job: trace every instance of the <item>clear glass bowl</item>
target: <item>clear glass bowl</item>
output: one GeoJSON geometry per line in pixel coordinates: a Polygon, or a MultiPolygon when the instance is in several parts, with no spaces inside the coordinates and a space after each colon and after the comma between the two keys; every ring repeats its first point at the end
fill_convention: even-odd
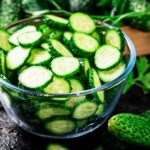
{"type": "MultiPolygon", "coordinates": [[[[113,111],[120,97],[126,81],[128,75],[132,70],[135,64],[136,58],[136,53],[135,48],[132,42],[128,36],[124,33],[125,38],[128,51],[128,54],[125,54],[124,57],[125,60],[127,65],[125,71],[117,78],[111,82],[104,84],[101,86],[96,88],[90,89],[75,93],[63,94],[48,94],[22,89],[2,79],[0,79],[0,86],[1,84],[0,93],[0,99],[2,104],[9,116],[18,126],[27,131],[31,133],[39,136],[48,138],[53,139],[69,139],[79,137],[87,134],[92,132],[96,129],[102,126],[102,125],[108,118],[113,111]],[[93,117],[89,119],[87,124],[81,128],[79,128],[70,133],[63,135],[55,135],[49,132],[44,128],[44,124],[43,121],[39,120],[36,115],[37,110],[40,107],[44,108],[48,108],[49,104],[51,98],[62,97],[79,97],[85,95],[85,96],[89,96],[98,91],[104,91],[105,93],[105,100],[107,103],[105,110],[101,116],[97,117],[98,118],[93,117]]],[[[21,20],[6,27],[6,29],[11,30],[14,28],[31,24],[37,25],[41,23],[42,21],[41,17],[32,17],[34,18],[29,18],[21,20]]],[[[101,22],[102,21],[97,21],[98,25],[102,27],[106,27],[112,28],[112,26],[106,24],[101,22]]]]}

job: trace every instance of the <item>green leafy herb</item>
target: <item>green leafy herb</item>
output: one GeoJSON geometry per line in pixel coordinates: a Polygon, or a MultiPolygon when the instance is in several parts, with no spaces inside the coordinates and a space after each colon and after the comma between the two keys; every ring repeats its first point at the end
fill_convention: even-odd
{"type": "Polygon", "coordinates": [[[149,58],[143,57],[139,57],[141,58],[137,59],[136,66],[136,68],[135,68],[137,72],[137,77],[135,77],[135,75],[132,71],[128,77],[126,86],[124,90],[124,94],[134,85],[136,85],[142,88],[145,93],[146,93],[150,92],[150,69],[149,71],[150,67],[150,63],[148,59],[149,58]]]}

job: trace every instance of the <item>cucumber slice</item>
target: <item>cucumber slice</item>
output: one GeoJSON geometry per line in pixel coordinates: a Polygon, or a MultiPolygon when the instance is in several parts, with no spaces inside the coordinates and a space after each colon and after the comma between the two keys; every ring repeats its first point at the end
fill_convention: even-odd
{"type": "Polygon", "coordinates": [[[30,55],[31,49],[29,48],[24,48],[19,46],[12,49],[12,50],[7,53],[6,60],[6,64],[7,68],[11,70],[15,70],[19,68],[24,65],[24,64],[30,55]]]}
{"type": "Polygon", "coordinates": [[[18,46],[19,45],[18,38],[19,36],[20,38],[20,34],[21,35],[28,32],[36,31],[36,27],[31,25],[29,25],[25,27],[19,30],[18,30],[10,36],[9,41],[11,44],[18,46]]]}
{"type": "Polygon", "coordinates": [[[124,62],[122,60],[118,65],[113,68],[109,70],[101,71],[100,69],[98,72],[100,79],[104,82],[109,82],[115,79],[121,75],[124,71],[126,66],[124,62]]]}
{"type": "Polygon", "coordinates": [[[77,12],[78,13],[74,13],[70,16],[69,20],[69,24],[72,30],[79,32],[81,32],[89,34],[93,32],[95,30],[96,26],[94,20],[88,15],[83,13],[77,12]]]}
{"type": "MultiPolygon", "coordinates": [[[[92,68],[88,70],[88,74],[89,78],[88,77],[89,82],[88,80],[89,84],[90,89],[91,88],[95,88],[101,86],[101,83],[98,75],[95,69],[92,68]]],[[[93,94],[93,95],[96,101],[98,100],[98,102],[104,102],[105,100],[104,91],[100,91],[93,94]]]]}
{"type": "Polygon", "coordinates": [[[75,131],[76,125],[74,121],[71,121],[73,120],[58,118],[60,119],[56,119],[46,123],[45,126],[46,129],[50,132],[54,134],[61,135],[69,133],[73,131],[74,129],[75,131]]]}
{"type": "Polygon", "coordinates": [[[49,36],[49,40],[48,38],[49,41],[52,39],[60,40],[62,36],[62,34],[63,32],[59,30],[57,30],[53,31],[49,36]]]}
{"type": "Polygon", "coordinates": [[[100,69],[101,70],[107,70],[117,65],[119,62],[121,58],[121,53],[118,48],[115,47],[110,45],[105,45],[101,46],[96,52],[95,57],[95,63],[96,67],[100,69]]]}
{"type": "Polygon", "coordinates": [[[0,70],[1,72],[0,73],[6,76],[6,57],[3,51],[0,51],[0,56],[1,62],[0,60],[1,64],[0,62],[1,67],[0,70]]]}
{"type": "Polygon", "coordinates": [[[27,61],[28,64],[31,65],[44,65],[49,63],[51,58],[51,56],[48,51],[49,50],[45,50],[40,48],[33,48],[31,51],[31,55],[27,61]]]}
{"type": "MultiPolygon", "coordinates": [[[[62,78],[59,78],[55,76],[54,75],[53,82],[50,83],[47,87],[43,89],[44,92],[49,94],[54,93],[58,93],[56,94],[61,93],[70,93],[71,89],[70,85],[68,81],[62,78]]],[[[52,98],[52,100],[60,101],[64,101],[68,99],[69,98],[52,98]]]]}
{"type": "Polygon", "coordinates": [[[92,35],[100,44],[101,40],[101,37],[99,33],[97,32],[99,31],[94,31],[92,34],[92,35]]]}
{"type": "Polygon", "coordinates": [[[2,29],[0,29],[0,48],[5,51],[7,52],[11,50],[12,48],[12,47],[9,42],[8,40],[10,36],[10,34],[6,31],[2,29]]]}
{"type": "Polygon", "coordinates": [[[50,44],[51,42],[50,49],[50,53],[51,53],[53,57],[64,56],[73,57],[73,55],[62,43],[57,40],[53,39],[54,40],[51,40],[50,44]]]}
{"type": "Polygon", "coordinates": [[[98,117],[103,115],[105,110],[105,104],[102,104],[98,105],[97,111],[95,113],[96,117],[97,115],[98,117]]]}
{"type": "Polygon", "coordinates": [[[47,150],[69,150],[69,149],[63,146],[64,145],[56,144],[49,144],[47,148],[47,150]]]}
{"type": "Polygon", "coordinates": [[[67,31],[63,33],[63,41],[67,44],[70,42],[73,34],[71,32],[67,31]]]}
{"type": "Polygon", "coordinates": [[[79,71],[80,65],[79,60],[77,58],[71,57],[58,57],[54,59],[53,59],[51,63],[51,68],[54,74],[58,76],[63,77],[65,78],[70,77],[74,75],[79,71]]]}
{"type": "Polygon", "coordinates": [[[44,119],[45,119],[57,116],[67,116],[71,114],[71,111],[68,109],[64,107],[64,108],[59,106],[57,107],[53,107],[40,109],[37,113],[38,117],[43,120],[44,119]]]}
{"type": "Polygon", "coordinates": [[[91,101],[85,100],[87,101],[84,101],[77,105],[74,110],[73,114],[73,118],[79,120],[85,119],[90,117],[94,115],[97,109],[97,104],[91,101]]]}
{"type": "Polygon", "coordinates": [[[47,43],[43,43],[39,46],[42,46],[40,47],[46,50],[49,50],[49,44],[47,43]]]}
{"type": "Polygon", "coordinates": [[[32,31],[34,32],[29,32],[22,34],[18,37],[18,40],[20,44],[21,45],[25,47],[32,47],[38,44],[39,44],[40,41],[42,37],[42,33],[37,31],[32,31]]]}
{"type": "MultiPolygon", "coordinates": [[[[71,93],[83,91],[84,89],[84,88],[81,82],[80,81],[80,80],[72,78],[73,79],[69,79],[69,81],[71,85],[71,90],[72,88],[71,93]]],[[[65,105],[71,108],[72,108],[78,103],[84,100],[85,98],[85,96],[80,96],[78,97],[71,97],[67,102],[66,100],[65,105]]]]}
{"type": "Polygon", "coordinates": [[[105,35],[105,43],[109,45],[115,46],[116,47],[121,51],[123,51],[125,47],[125,40],[123,35],[121,31],[119,30],[114,29],[111,29],[107,30],[107,31],[105,35]]]}
{"type": "Polygon", "coordinates": [[[48,84],[52,78],[52,72],[44,67],[42,66],[32,66],[28,68],[21,72],[18,77],[20,83],[24,86],[31,89],[41,88],[48,84]]]}
{"type": "Polygon", "coordinates": [[[57,28],[55,27],[60,28],[65,28],[63,29],[67,28],[68,22],[68,20],[54,15],[45,15],[44,18],[44,22],[52,27],[53,27],[57,28]]]}
{"type": "Polygon", "coordinates": [[[89,57],[90,56],[98,49],[99,45],[98,41],[96,39],[89,35],[88,34],[76,32],[76,33],[73,34],[72,40],[70,44],[72,51],[75,55],[86,57],[89,57]]]}

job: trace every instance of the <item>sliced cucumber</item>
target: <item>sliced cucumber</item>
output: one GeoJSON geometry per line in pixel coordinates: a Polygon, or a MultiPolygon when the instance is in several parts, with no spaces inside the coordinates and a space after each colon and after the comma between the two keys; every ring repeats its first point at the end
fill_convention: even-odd
{"type": "Polygon", "coordinates": [[[12,48],[12,47],[9,42],[8,40],[10,36],[10,34],[6,31],[2,29],[0,29],[0,48],[5,51],[7,52],[11,50],[12,48]]]}
{"type": "Polygon", "coordinates": [[[33,32],[29,32],[21,34],[18,38],[19,44],[25,47],[32,47],[38,44],[39,44],[40,41],[42,37],[42,33],[37,31],[31,31],[33,32]]]}
{"type": "Polygon", "coordinates": [[[107,31],[105,35],[105,43],[109,45],[115,46],[116,47],[120,50],[123,51],[125,46],[125,40],[123,35],[121,31],[119,30],[114,29],[111,29],[107,30],[107,31]]]}
{"type": "Polygon", "coordinates": [[[95,63],[96,67],[100,69],[101,70],[107,70],[117,65],[119,62],[121,58],[121,53],[118,48],[115,47],[110,45],[105,45],[101,46],[96,52],[95,57],[95,63]]]}
{"type": "Polygon", "coordinates": [[[68,119],[64,119],[60,118],[59,119],[55,119],[51,121],[46,123],[45,126],[46,129],[50,132],[54,134],[61,135],[69,133],[73,131],[76,127],[76,125],[74,121],[68,119]]]}
{"type": "MultiPolygon", "coordinates": [[[[69,79],[69,81],[71,85],[71,90],[72,88],[71,93],[83,91],[84,89],[84,88],[81,82],[80,81],[80,80],[73,78],[71,79],[69,79]]],[[[71,108],[72,108],[78,103],[84,100],[85,98],[85,96],[80,96],[78,97],[71,97],[67,102],[66,100],[65,105],[71,108]]]]}
{"type": "Polygon", "coordinates": [[[69,24],[72,30],[79,32],[81,32],[89,34],[93,32],[95,30],[96,26],[94,20],[89,16],[88,15],[83,13],[77,12],[78,13],[74,13],[70,16],[69,20],[69,24]]]}
{"type": "Polygon", "coordinates": [[[74,110],[73,114],[73,118],[79,120],[85,119],[90,117],[94,115],[97,109],[97,104],[89,100],[85,100],[87,101],[84,101],[77,105],[74,110]]]}
{"type": "MultiPolygon", "coordinates": [[[[88,74],[89,78],[88,76],[89,83],[89,87],[92,88],[96,88],[102,85],[101,84],[101,83],[98,75],[95,69],[92,68],[88,70],[88,74]]],[[[93,95],[96,101],[98,100],[98,102],[104,102],[105,100],[104,91],[100,91],[93,94],[93,95]]]]}
{"type": "Polygon", "coordinates": [[[90,56],[98,49],[99,45],[98,41],[96,39],[89,35],[88,34],[76,32],[76,33],[73,34],[72,40],[70,44],[72,51],[75,55],[76,55],[84,57],[88,57],[90,56]]]}
{"type": "Polygon", "coordinates": [[[27,61],[28,64],[31,65],[44,65],[49,63],[51,58],[51,56],[48,51],[40,48],[33,48],[31,51],[31,55],[27,61]]]}
{"type": "Polygon", "coordinates": [[[6,57],[3,51],[0,51],[0,61],[1,59],[0,64],[1,67],[0,70],[1,71],[0,74],[2,74],[6,76],[6,57]]]}
{"type": "Polygon", "coordinates": [[[47,148],[47,150],[70,150],[68,148],[63,146],[64,145],[56,144],[49,144],[47,148]]]}
{"type": "Polygon", "coordinates": [[[49,35],[49,39],[48,40],[50,41],[52,39],[60,40],[62,36],[62,33],[64,33],[60,30],[56,30],[54,31],[49,35]]]}
{"type": "Polygon", "coordinates": [[[98,105],[97,111],[95,113],[96,117],[97,115],[98,117],[103,115],[105,110],[105,104],[102,104],[98,105]]]}
{"type": "Polygon", "coordinates": [[[118,65],[113,68],[109,70],[101,71],[100,69],[98,72],[100,79],[104,82],[109,82],[115,79],[121,75],[124,71],[126,66],[124,62],[122,60],[118,65]]]}
{"type": "Polygon", "coordinates": [[[21,67],[26,61],[30,55],[31,49],[29,48],[24,48],[19,46],[17,47],[16,47],[10,51],[8,53],[6,57],[6,64],[7,68],[11,70],[15,70],[21,67]]]}
{"type": "Polygon", "coordinates": [[[46,50],[49,50],[49,44],[45,42],[46,43],[43,43],[39,46],[42,46],[40,47],[46,50]]]}
{"type": "Polygon", "coordinates": [[[51,63],[51,68],[54,74],[58,76],[66,78],[66,77],[70,77],[74,75],[79,71],[80,65],[79,60],[77,58],[71,57],[58,57],[54,59],[53,59],[51,63]]]}
{"type": "Polygon", "coordinates": [[[41,88],[48,84],[52,78],[52,72],[44,67],[42,66],[32,66],[28,68],[21,72],[18,77],[20,83],[24,86],[28,88],[34,89],[39,88],[41,88]]]}
{"type": "Polygon", "coordinates": [[[101,37],[99,33],[97,32],[99,31],[94,31],[92,34],[93,37],[100,43],[101,43],[101,37]]]}
{"type": "Polygon", "coordinates": [[[73,55],[60,41],[53,39],[52,41],[51,39],[50,45],[51,43],[50,48],[50,53],[51,53],[53,57],[64,56],[73,57],[73,55]]]}
{"type": "MultiPolygon", "coordinates": [[[[51,82],[48,86],[43,89],[44,92],[50,94],[55,93],[59,94],[57,93],[70,93],[71,89],[69,82],[66,80],[65,79],[54,76],[53,81],[54,82],[51,82]]],[[[52,98],[52,100],[60,101],[64,101],[68,99],[69,98],[52,98]]]]}
{"type": "Polygon", "coordinates": [[[44,22],[52,27],[63,28],[67,28],[68,22],[68,20],[54,15],[45,15],[44,18],[44,22]]]}
{"type": "Polygon", "coordinates": [[[18,38],[18,36],[19,38],[21,34],[29,32],[36,31],[36,27],[31,25],[29,25],[22,28],[23,29],[18,30],[10,36],[9,41],[11,44],[18,46],[19,45],[18,38]]]}
{"type": "Polygon", "coordinates": [[[63,40],[66,44],[70,44],[69,43],[71,40],[73,34],[71,32],[67,31],[63,33],[63,40]]]}
{"type": "Polygon", "coordinates": [[[37,113],[38,117],[41,119],[45,119],[50,118],[56,116],[67,116],[71,114],[71,111],[68,109],[67,108],[58,106],[59,107],[52,107],[40,109],[37,113]]]}

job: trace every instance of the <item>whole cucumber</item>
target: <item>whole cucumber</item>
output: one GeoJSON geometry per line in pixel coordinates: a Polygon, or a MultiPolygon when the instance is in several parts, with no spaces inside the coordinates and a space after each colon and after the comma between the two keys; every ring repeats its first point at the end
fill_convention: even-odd
{"type": "Polygon", "coordinates": [[[126,113],[123,113],[115,115],[113,117],[112,116],[108,122],[108,131],[114,135],[114,136],[123,141],[127,141],[126,142],[149,147],[150,145],[150,121],[146,118],[143,117],[139,115],[137,115],[126,113]]]}

